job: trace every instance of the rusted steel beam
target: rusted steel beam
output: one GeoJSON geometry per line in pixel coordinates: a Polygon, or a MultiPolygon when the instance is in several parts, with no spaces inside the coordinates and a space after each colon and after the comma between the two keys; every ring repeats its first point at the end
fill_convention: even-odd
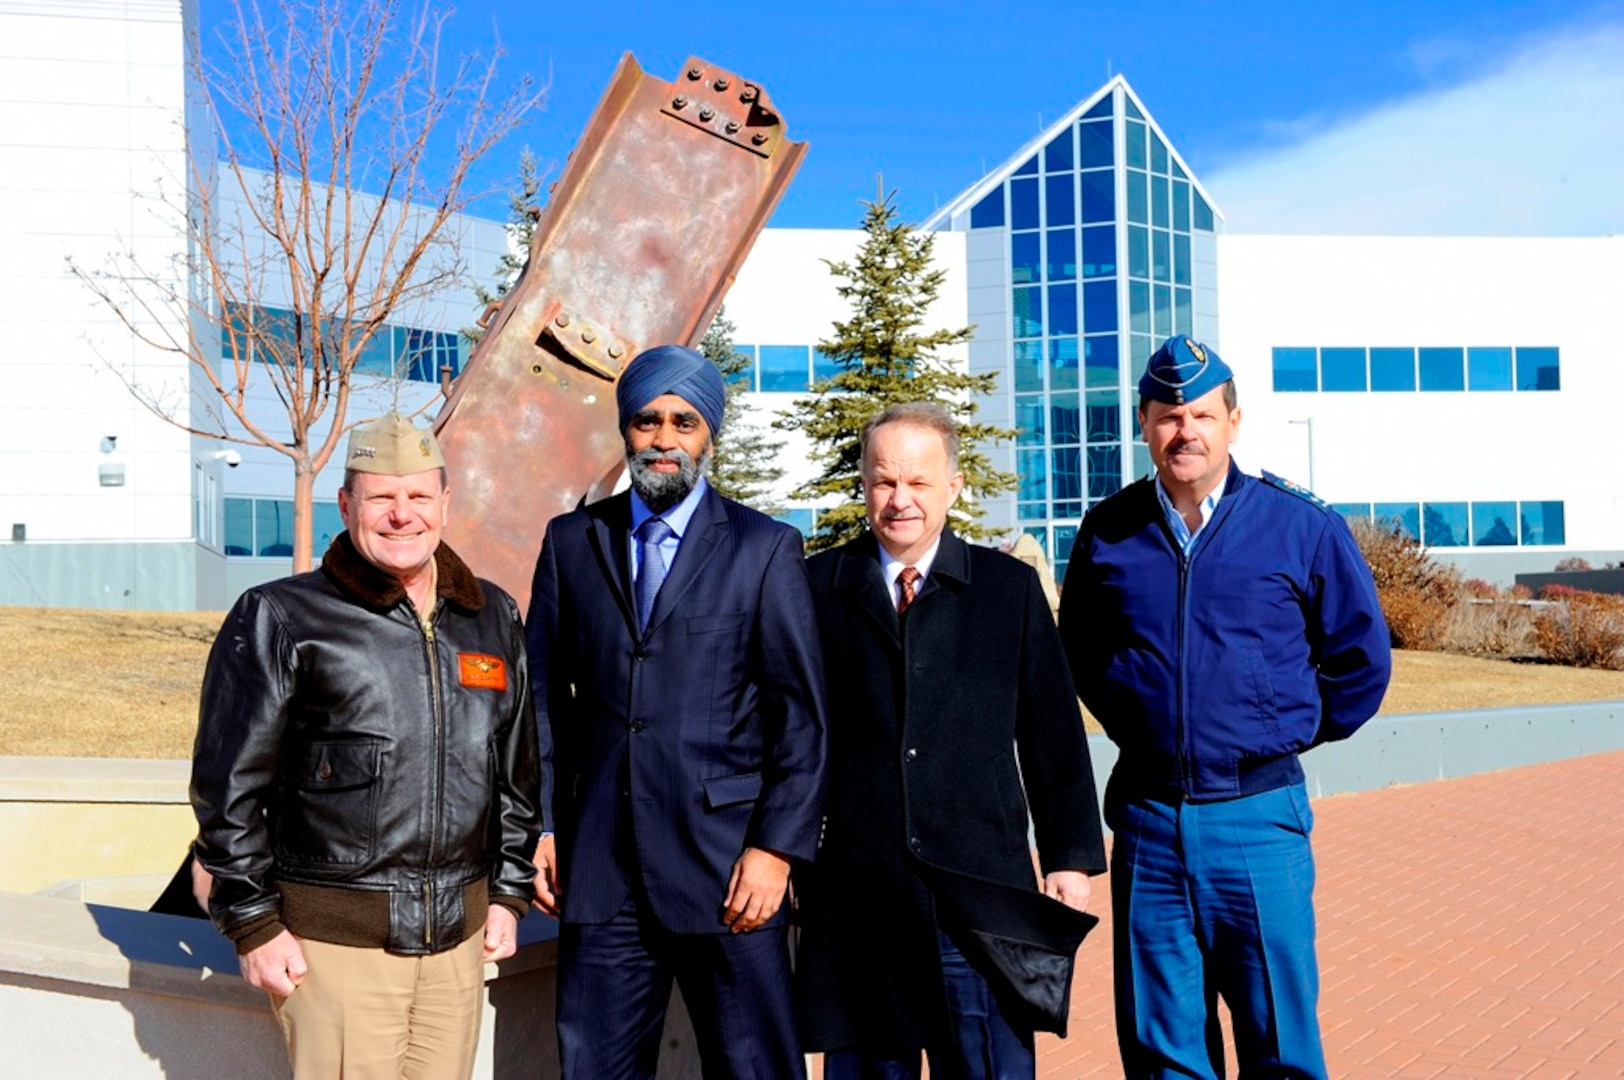
{"type": "Polygon", "coordinates": [[[455,507],[444,536],[480,575],[491,578],[527,605],[534,559],[550,518],[612,489],[624,461],[613,396],[613,380],[638,351],[660,343],[697,343],[801,160],[806,145],[787,140],[783,120],[761,86],[693,57],[671,83],[646,74],[627,53],[541,212],[522,278],[487,319],[484,334],[434,424],[449,464],[455,507]]]}

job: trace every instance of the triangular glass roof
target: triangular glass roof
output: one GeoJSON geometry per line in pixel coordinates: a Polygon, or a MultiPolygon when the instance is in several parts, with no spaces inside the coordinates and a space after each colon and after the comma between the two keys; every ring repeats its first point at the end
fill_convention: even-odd
{"type": "Polygon", "coordinates": [[[1113,92],[1120,87],[1123,92],[1123,107],[1128,116],[1143,120],[1157,136],[1171,158],[1173,174],[1181,178],[1187,177],[1211,209],[1215,218],[1222,221],[1222,213],[1123,76],[1117,75],[1027,142],[1009,158],[933,213],[919,228],[932,231],[952,228],[955,217],[966,215],[984,196],[1011,176],[1037,172],[1039,156],[1053,140],[1081,118],[1111,115],[1113,92]]]}

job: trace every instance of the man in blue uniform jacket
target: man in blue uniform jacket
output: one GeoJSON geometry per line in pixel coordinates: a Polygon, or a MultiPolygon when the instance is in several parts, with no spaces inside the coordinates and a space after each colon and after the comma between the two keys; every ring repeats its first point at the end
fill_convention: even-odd
{"type": "Polygon", "coordinates": [[[665,1010],[675,978],[693,1022],[706,1077],[803,1076],[804,1068],[791,1003],[786,898],[789,859],[813,856],[822,812],[826,743],[820,651],[798,531],[718,495],[703,478],[725,405],[723,381],[715,365],[689,348],[663,345],[644,352],[624,370],[615,389],[632,490],[553,519],[540,551],[526,626],[543,764],[544,835],[538,850],[537,904],[561,919],[556,1018],[563,1076],[580,1080],[654,1077],[665,1010]]]}
{"type": "Polygon", "coordinates": [[[1106,792],[1105,817],[1114,834],[1111,871],[1117,1028],[1125,1074],[1130,1078],[1223,1077],[1223,1043],[1215,1005],[1221,995],[1231,1012],[1241,1076],[1325,1077],[1318,1023],[1310,811],[1298,754],[1317,744],[1348,737],[1377,711],[1390,676],[1389,637],[1368,568],[1342,518],[1306,491],[1270,475],[1248,476],[1229,457],[1241,418],[1231,371],[1211,348],[1179,336],[1154,353],[1139,384],[1139,421],[1157,471],[1091,510],[1073,548],[1061,603],[1060,628],[1080,695],[1121,751],[1106,792]]]}

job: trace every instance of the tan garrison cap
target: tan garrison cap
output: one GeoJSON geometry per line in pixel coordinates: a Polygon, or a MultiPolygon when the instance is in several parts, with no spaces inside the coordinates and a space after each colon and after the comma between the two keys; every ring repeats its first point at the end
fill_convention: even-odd
{"type": "Polygon", "coordinates": [[[346,470],[393,476],[404,476],[444,467],[445,461],[431,431],[417,427],[396,411],[351,431],[345,463],[346,470]]]}

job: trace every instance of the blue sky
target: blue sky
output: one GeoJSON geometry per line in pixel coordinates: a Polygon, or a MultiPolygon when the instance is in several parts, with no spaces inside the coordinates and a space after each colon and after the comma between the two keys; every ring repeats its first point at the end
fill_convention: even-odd
{"type": "MultiPolygon", "coordinates": [[[[1117,0],[1113,3],[940,0],[924,3],[776,0],[770,3],[601,1],[557,6],[501,0],[459,0],[449,27],[452,48],[486,50],[500,39],[509,74],[527,73],[549,86],[547,106],[488,163],[479,180],[505,189],[522,145],[556,169],[577,138],[623,51],[631,50],[647,70],[670,79],[692,53],[764,85],[809,153],[771,224],[798,227],[855,227],[881,173],[909,219],[918,222],[1115,74],[1124,74],[1228,217],[1231,232],[1302,232],[1600,234],[1624,229],[1624,0],[1345,0],[1336,4],[1117,0]]],[[[495,198],[487,212],[502,217],[504,202],[495,198]]]]}

